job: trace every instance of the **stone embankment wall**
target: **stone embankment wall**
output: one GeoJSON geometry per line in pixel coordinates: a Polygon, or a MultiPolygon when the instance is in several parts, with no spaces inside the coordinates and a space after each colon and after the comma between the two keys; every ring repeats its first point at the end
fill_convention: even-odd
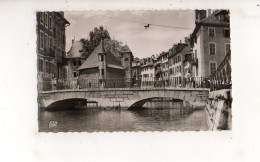
{"type": "Polygon", "coordinates": [[[232,126],[232,98],[231,89],[225,89],[223,90],[219,90],[210,92],[209,94],[209,98],[208,98],[205,110],[207,115],[207,120],[209,128],[209,130],[231,130],[232,126]]]}

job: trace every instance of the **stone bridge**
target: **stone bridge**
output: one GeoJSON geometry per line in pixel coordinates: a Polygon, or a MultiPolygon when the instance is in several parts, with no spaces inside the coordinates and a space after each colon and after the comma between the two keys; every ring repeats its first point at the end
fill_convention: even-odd
{"type": "Polygon", "coordinates": [[[137,88],[139,89],[129,88],[114,88],[112,89],[83,89],[63,90],[49,91],[39,92],[39,106],[47,108],[58,102],[62,102],[67,100],[76,99],[83,99],[88,101],[86,102],[96,102],[98,107],[115,107],[128,108],[141,107],[148,101],[152,99],[159,98],[168,98],[177,99],[181,100],[186,101],[196,106],[205,106],[207,98],[208,100],[209,89],[205,88],[159,88],[143,89],[137,88]]]}

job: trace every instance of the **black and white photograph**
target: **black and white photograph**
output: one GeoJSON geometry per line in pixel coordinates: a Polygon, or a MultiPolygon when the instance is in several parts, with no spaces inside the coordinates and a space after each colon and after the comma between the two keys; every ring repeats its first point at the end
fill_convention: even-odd
{"type": "Polygon", "coordinates": [[[259,129],[260,117],[259,83],[260,59],[259,51],[260,25],[260,0],[245,1],[241,0],[159,0],[47,0],[0,0],[0,7],[0,155],[0,161],[7,162],[170,162],[257,162],[260,158],[260,133],[259,129]]]}
{"type": "Polygon", "coordinates": [[[207,131],[232,130],[232,92],[231,61],[231,44],[230,11],[226,9],[197,9],[195,10],[140,10],[132,11],[128,10],[118,11],[67,11],[63,12],[37,11],[35,15],[37,22],[36,26],[37,40],[37,78],[38,100],[38,132],[113,132],[164,131],[207,131]]]}

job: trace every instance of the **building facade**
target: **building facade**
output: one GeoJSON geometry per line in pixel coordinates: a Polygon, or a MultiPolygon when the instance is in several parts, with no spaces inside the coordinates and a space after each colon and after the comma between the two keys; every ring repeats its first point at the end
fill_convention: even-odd
{"type": "Polygon", "coordinates": [[[66,88],[77,88],[78,85],[77,82],[79,74],[77,70],[81,65],[84,60],[82,56],[83,52],[83,43],[80,41],[75,41],[75,39],[72,40],[72,45],[70,49],[67,53],[66,58],[66,64],[64,68],[65,68],[66,74],[66,80],[65,78],[66,84],[66,88]]]}
{"type": "Polygon", "coordinates": [[[132,76],[134,80],[138,80],[141,79],[141,71],[140,70],[141,66],[140,59],[139,58],[135,58],[133,62],[132,63],[132,76]]]}
{"type": "Polygon", "coordinates": [[[38,91],[45,90],[49,90],[56,89],[60,87],[64,86],[64,79],[66,78],[65,74],[65,70],[63,67],[65,55],[65,49],[66,39],[65,30],[66,26],[71,25],[64,17],[64,12],[36,12],[37,22],[36,30],[37,34],[37,55],[38,71],[37,75],[38,83],[38,91]]]}
{"type": "Polygon", "coordinates": [[[184,62],[183,62],[185,58],[186,51],[190,50],[189,49],[189,47],[187,43],[177,43],[179,44],[174,44],[171,54],[168,59],[169,59],[169,71],[170,85],[173,86],[179,86],[183,83],[180,82],[183,80],[184,76],[184,62]]]}
{"type": "Polygon", "coordinates": [[[102,40],[100,43],[77,70],[79,75],[78,78],[80,88],[114,88],[129,87],[133,85],[131,81],[132,77],[132,63],[133,57],[131,51],[127,45],[121,48],[119,57],[114,55],[113,53],[107,52],[104,47],[104,43],[102,40]]]}
{"type": "Polygon", "coordinates": [[[140,70],[141,72],[141,87],[152,87],[154,86],[155,76],[155,72],[154,63],[155,62],[151,61],[145,64],[146,65],[141,66],[140,70]]]}
{"type": "Polygon", "coordinates": [[[210,77],[211,74],[214,73],[217,68],[223,60],[228,52],[230,51],[230,19],[228,10],[217,10],[213,11],[209,10],[195,10],[195,16],[196,20],[195,21],[196,26],[191,36],[191,45],[193,49],[193,59],[194,63],[192,67],[193,75],[200,77],[210,77]]]}

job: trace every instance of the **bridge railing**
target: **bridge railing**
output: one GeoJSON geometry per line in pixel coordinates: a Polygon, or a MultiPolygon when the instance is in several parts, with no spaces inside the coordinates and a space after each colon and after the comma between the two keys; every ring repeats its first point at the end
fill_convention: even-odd
{"type": "Polygon", "coordinates": [[[59,90],[70,89],[95,89],[116,88],[138,88],[142,89],[155,88],[209,88],[210,84],[209,83],[205,78],[199,77],[190,78],[178,77],[169,77],[164,79],[160,78],[156,78],[152,77],[154,78],[112,78],[100,79],[96,78],[86,79],[87,78],[81,79],[73,79],[75,80],[64,81],[64,85],[54,84],[56,82],[42,82],[38,83],[38,90],[41,91],[59,90]]]}
{"type": "Polygon", "coordinates": [[[210,90],[212,91],[222,89],[230,89],[232,87],[231,70],[231,50],[226,56],[215,72],[211,75],[210,80],[210,90]]]}

